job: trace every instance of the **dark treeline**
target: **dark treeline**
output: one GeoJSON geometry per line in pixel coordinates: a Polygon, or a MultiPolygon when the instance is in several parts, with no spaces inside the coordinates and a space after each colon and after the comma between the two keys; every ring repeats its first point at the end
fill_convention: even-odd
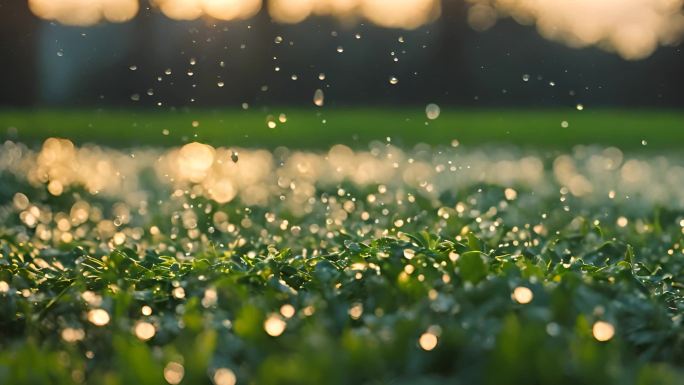
{"type": "Polygon", "coordinates": [[[510,20],[504,20],[487,32],[475,32],[466,24],[466,10],[463,2],[449,1],[444,3],[443,15],[438,21],[414,31],[383,29],[365,23],[343,24],[331,18],[312,18],[297,25],[283,25],[272,22],[265,11],[249,21],[221,22],[206,20],[183,22],[170,20],[153,10],[143,10],[133,21],[122,24],[105,24],[87,28],[66,27],[37,19],[29,12],[25,1],[1,1],[0,47],[2,54],[0,62],[0,106],[135,107],[237,107],[246,102],[251,105],[308,104],[317,88],[325,90],[326,103],[334,105],[384,105],[438,103],[448,106],[512,106],[545,107],[571,106],[580,103],[596,106],[684,108],[684,57],[680,47],[663,47],[648,59],[632,62],[594,48],[576,50],[542,39],[533,27],[521,26],[510,20]],[[398,84],[390,84],[389,77],[397,77],[398,84]],[[283,37],[278,45],[275,37],[283,37]]]}

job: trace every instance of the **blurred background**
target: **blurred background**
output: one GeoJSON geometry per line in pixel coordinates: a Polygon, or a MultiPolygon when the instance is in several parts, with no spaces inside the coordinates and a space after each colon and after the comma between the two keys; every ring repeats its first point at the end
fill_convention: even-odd
{"type": "Polygon", "coordinates": [[[600,107],[630,108],[637,107],[676,109],[684,107],[684,57],[679,40],[682,36],[682,2],[678,0],[658,1],[606,1],[594,6],[587,0],[575,1],[572,13],[562,9],[532,9],[529,1],[420,0],[382,1],[326,0],[318,3],[304,0],[232,1],[222,4],[222,0],[162,1],[99,0],[35,1],[4,0],[0,2],[0,44],[2,55],[0,62],[0,107],[109,107],[163,109],[193,106],[237,108],[248,106],[311,106],[315,89],[324,91],[326,106],[369,106],[424,105],[434,102],[444,107],[574,107],[578,104],[600,107]],[[228,13],[241,6],[241,13],[228,13]]]}

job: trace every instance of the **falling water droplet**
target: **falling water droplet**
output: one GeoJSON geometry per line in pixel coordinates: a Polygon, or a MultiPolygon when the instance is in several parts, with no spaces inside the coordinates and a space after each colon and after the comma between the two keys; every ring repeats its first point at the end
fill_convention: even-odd
{"type": "Polygon", "coordinates": [[[313,101],[316,106],[321,107],[324,105],[324,98],[325,98],[323,90],[319,89],[317,89],[314,94],[313,101]]]}
{"type": "Polygon", "coordinates": [[[272,115],[268,115],[270,116],[267,116],[267,124],[268,128],[273,129],[277,127],[277,124],[273,116],[272,115]]]}
{"type": "Polygon", "coordinates": [[[342,46],[338,46],[337,48],[337,52],[339,53],[343,53],[344,52],[344,48],[342,46]]]}
{"type": "Polygon", "coordinates": [[[530,75],[528,74],[524,74],[522,75],[522,79],[524,82],[528,82],[530,79],[530,75]]]}
{"type": "Polygon", "coordinates": [[[577,110],[580,111],[584,110],[584,108],[583,104],[577,104],[576,107],[577,110]]]}
{"type": "Polygon", "coordinates": [[[425,111],[428,119],[433,120],[437,119],[440,115],[441,111],[440,107],[437,104],[431,103],[426,106],[426,107],[425,111]]]}
{"type": "Polygon", "coordinates": [[[276,36],[274,40],[275,43],[278,44],[282,43],[283,39],[281,36],[276,36]]]}
{"type": "Polygon", "coordinates": [[[238,152],[234,151],[233,151],[231,155],[231,160],[235,163],[237,163],[239,159],[239,157],[238,152]]]}
{"type": "Polygon", "coordinates": [[[217,85],[219,88],[223,88],[225,84],[223,81],[219,81],[217,84],[217,85]]]}
{"type": "Polygon", "coordinates": [[[389,79],[389,83],[393,85],[399,84],[398,83],[399,81],[397,77],[393,76],[392,75],[389,79]]]}

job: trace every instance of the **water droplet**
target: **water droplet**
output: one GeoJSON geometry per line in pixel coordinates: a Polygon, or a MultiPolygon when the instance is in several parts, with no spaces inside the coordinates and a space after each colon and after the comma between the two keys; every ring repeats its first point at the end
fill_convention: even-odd
{"type": "Polygon", "coordinates": [[[131,100],[136,102],[140,100],[140,95],[136,93],[136,94],[131,95],[130,100],[131,98],[131,100]]]}
{"type": "Polygon", "coordinates": [[[583,104],[577,104],[576,107],[577,110],[580,111],[584,110],[584,108],[583,104]]]}
{"type": "Polygon", "coordinates": [[[129,69],[132,71],[135,71],[139,68],[135,65],[131,65],[130,67],[129,65],[129,69]]]}
{"type": "Polygon", "coordinates": [[[566,121],[562,121],[561,123],[561,127],[563,128],[567,128],[569,127],[569,123],[566,121]]]}
{"type": "Polygon", "coordinates": [[[323,90],[319,89],[317,89],[314,94],[313,101],[316,106],[321,107],[324,105],[324,98],[325,98],[323,90]]]}
{"type": "Polygon", "coordinates": [[[234,151],[233,151],[231,155],[231,160],[235,163],[237,163],[239,159],[239,155],[238,152],[234,151]]]}
{"type": "Polygon", "coordinates": [[[219,81],[217,84],[217,85],[219,88],[223,88],[225,84],[223,81],[219,81]]]}
{"type": "Polygon", "coordinates": [[[291,79],[294,81],[298,80],[298,76],[296,74],[292,74],[294,75],[291,75],[291,79]]]}
{"type": "Polygon", "coordinates": [[[97,326],[103,326],[109,323],[110,317],[107,311],[102,309],[93,309],[88,312],[88,320],[92,323],[97,326]]]}
{"type": "Polygon", "coordinates": [[[343,53],[344,52],[344,48],[342,46],[338,46],[337,48],[337,52],[339,53],[343,53]]]}
{"type": "Polygon", "coordinates": [[[641,144],[644,146],[648,145],[647,139],[646,141],[645,139],[641,141],[641,144]]]}
{"type": "Polygon", "coordinates": [[[434,349],[437,345],[438,343],[438,339],[436,335],[430,332],[425,332],[427,333],[422,334],[419,339],[419,344],[422,349],[426,351],[430,351],[434,349]]]}
{"type": "Polygon", "coordinates": [[[189,64],[194,66],[197,62],[195,58],[191,58],[189,62],[189,64]]]}
{"type": "Polygon", "coordinates": [[[524,82],[528,82],[530,79],[530,75],[528,74],[524,74],[522,75],[522,79],[524,82]]]}
{"type": "Polygon", "coordinates": [[[172,70],[169,68],[168,68],[164,71],[165,75],[170,75],[172,74],[172,70]]]}
{"type": "Polygon", "coordinates": [[[393,76],[392,75],[389,79],[389,83],[393,85],[399,84],[398,83],[399,81],[397,77],[393,76]]]}
{"type": "Polygon", "coordinates": [[[264,328],[267,334],[273,337],[279,336],[285,331],[286,327],[286,323],[277,315],[273,314],[266,319],[264,323],[264,328]]]}
{"type": "Polygon", "coordinates": [[[426,107],[425,111],[428,119],[433,120],[437,119],[440,115],[441,111],[440,107],[437,104],[431,103],[426,106],[426,107]]]}
{"type": "Polygon", "coordinates": [[[156,333],[155,327],[151,323],[145,322],[138,322],[134,328],[134,332],[137,338],[141,340],[146,341],[154,337],[156,333]]]}
{"type": "Polygon", "coordinates": [[[273,116],[269,115],[267,118],[267,124],[268,128],[273,129],[277,127],[277,124],[273,116]]]}
{"type": "Polygon", "coordinates": [[[318,75],[318,79],[322,81],[326,79],[326,77],[325,73],[321,73],[318,75]]]}
{"type": "Polygon", "coordinates": [[[278,120],[282,123],[286,123],[287,122],[287,118],[286,114],[282,113],[279,116],[278,120]]]}
{"type": "Polygon", "coordinates": [[[274,40],[275,43],[278,44],[282,43],[283,39],[281,36],[276,36],[274,40]]]}
{"type": "Polygon", "coordinates": [[[175,385],[179,384],[182,380],[185,374],[184,367],[180,363],[174,362],[169,362],[165,367],[163,373],[164,379],[171,385],[175,385]]]}
{"type": "Polygon", "coordinates": [[[218,368],[214,374],[213,378],[215,385],[235,385],[237,381],[236,376],[232,370],[225,368],[218,368]]]}
{"type": "Polygon", "coordinates": [[[533,292],[528,288],[523,286],[519,286],[514,289],[512,294],[512,298],[517,302],[521,304],[527,304],[532,301],[534,297],[533,292]]]}
{"type": "Polygon", "coordinates": [[[595,339],[601,342],[605,342],[613,338],[615,333],[615,329],[613,325],[607,322],[603,321],[597,321],[592,328],[592,333],[595,339]]]}

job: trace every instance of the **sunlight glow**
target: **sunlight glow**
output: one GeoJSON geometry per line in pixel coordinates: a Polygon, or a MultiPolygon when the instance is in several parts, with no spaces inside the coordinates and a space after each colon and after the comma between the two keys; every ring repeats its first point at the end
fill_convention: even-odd
{"type": "Polygon", "coordinates": [[[607,50],[616,52],[625,59],[633,60],[645,58],[655,51],[658,45],[673,45],[679,42],[684,34],[684,14],[682,10],[684,0],[571,0],[548,1],[544,0],[468,0],[473,4],[469,9],[468,21],[475,30],[485,30],[494,25],[499,17],[510,16],[520,23],[525,25],[536,24],[538,30],[542,36],[548,39],[562,42],[572,47],[597,46],[607,50]]]}
{"type": "Polygon", "coordinates": [[[29,9],[38,17],[49,20],[54,20],[62,24],[78,26],[90,26],[102,21],[115,22],[124,22],[130,20],[138,13],[139,7],[139,0],[28,0],[29,9]]]}
{"type": "Polygon", "coordinates": [[[262,6],[262,0],[151,0],[152,4],[160,9],[167,17],[178,20],[193,20],[205,15],[220,20],[227,20],[246,19],[251,17],[258,13],[262,6]]]}

